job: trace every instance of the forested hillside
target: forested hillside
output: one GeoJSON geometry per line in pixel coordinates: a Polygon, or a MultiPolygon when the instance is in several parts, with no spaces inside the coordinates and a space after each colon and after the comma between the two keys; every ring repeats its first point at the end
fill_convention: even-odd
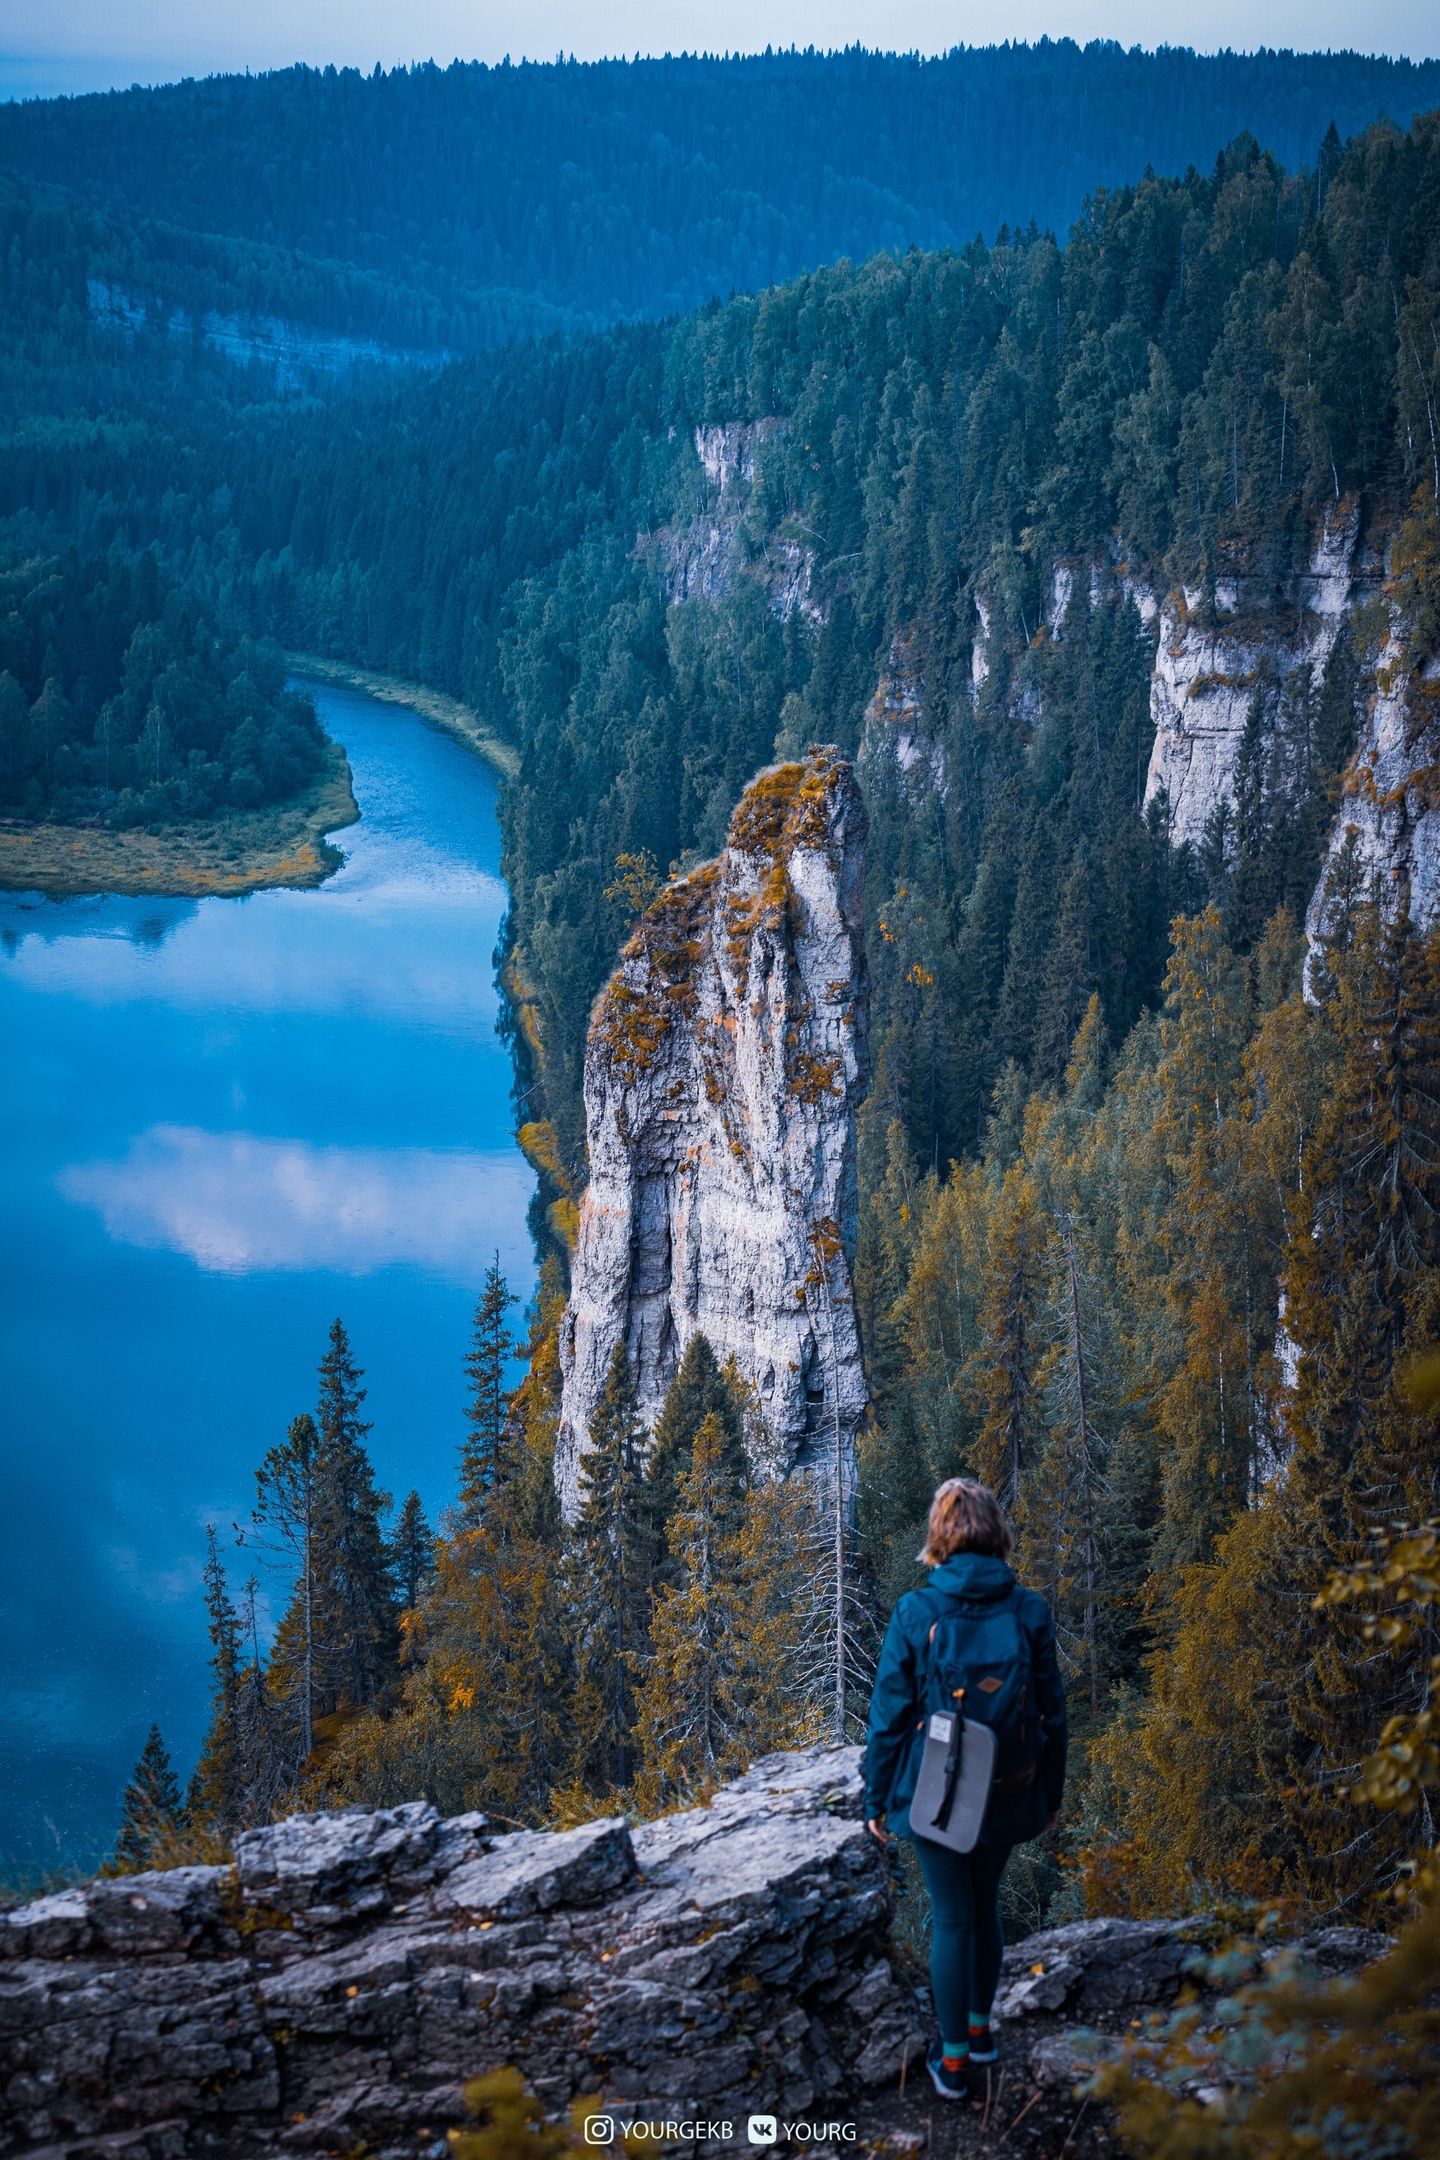
{"type": "Polygon", "coordinates": [[[944,776],[924,808],[879,764],[869,900],[882,1085],[921,1162],[935,1168],[980,1144],[1002,1072],[1056,1080],[1093,990],[1115,1047],[1161,989],[1171,915],[1214,897],[1246,950],[1278,900],[1304,913],[1357,722],[1352,651],[1305,706],[1302,775],[1255,752],[1253,800],[1226,840],[1172,850],[1162,800],[1142,808],[1155,632],[1139,602],[1179,580],[1202,598],[1243,569],[1249,610],[1263,620],[1327,506],[1357,498],[1375,532],[1396,519],[1427,474],[1435,376],[1437,126],[1428,119],[1407,135],[1380,128],[1294,177],[1242,138],[1203,179],[1155,180],[1095,200],[1063,249],[1034,231],[963,251],[841,267],[663,329],[641,325],[467,366],[370,402],[341,427],[323,407],[182,448],[153,431],[17,435],[5,450],[0,500],[29,546],[76,529],[94,549],[158,534],[177,555],[201,536],[225,600],[281,641],[433,681],[471,700],[527,761],[504,809],[517,955],[547,1047],[542,1091],[568,1176],[580,1177],[579,1066],[586,1014],[625,930],[624,904],[605,899],[618,855],[647,853],[659,864],[717,848],[741,785],[775,747],[831,738],[853,753],[898,641],[944,776]],[[696,451],[696,430],[764,423],[752,487],[728,514],[696,451]],[[712,595],[683,589],[687,535],[726,524],[736,569],[712,595]],[[1054,619],[1054,564],[1100,557],[1096,607],[1054,619]],[[804,565],[804,604],[775,606],[779,558],[804,565]],[[227,487],[217,501],[206,480],[223,457],[227,487]]]}
{"type": "Polygon", "coordinates": [[[471,350],[514,334],[685,310],[849,256],[963,244],[1017,221],[1063,232],[1093,189],[1211,162],[1216,147],[1247,128],[1290,168],[1308,163],[1328,123],[1348,136],[1383,114],[1402,125],[1440,99],[1440,65],[1327,54],[1202,55],[1048,41],[954,52],[933,60],[856,51],[509,66],[431,65],[384,74],[304,69],[0,108],[0,170],[65,189],[126,230],[125,272],[131,294],[180,298],[196,312],[239,290],[246,308],[392,344],[471,350]]]}

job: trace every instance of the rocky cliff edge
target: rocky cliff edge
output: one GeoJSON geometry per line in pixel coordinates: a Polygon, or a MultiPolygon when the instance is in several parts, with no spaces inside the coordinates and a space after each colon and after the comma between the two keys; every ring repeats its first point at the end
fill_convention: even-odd
{"type": "MultiPolygon", "coordinates": [[[[444,2160],[446,2129],[464,2120],[463,2082],[500,2064],[513,2064],[557,2116],[579,2095],[600,2095],[617,2125],[642,2120],[731,2126],[706,2146],[748,2149],[748,2113],[770,2111],[804,2131],[781,2142],[823,2153],[919,2154],[938,2127],[922,2054],[935,2029],[921,1975],[905,1968],[889,1933],[894,1883],[861,1820],[860,1750],[819,1748],[764,1758],[701,1807],[633,1828],[613,1817],[559,1833],[504,1832],[477,1813],[442,1821],[428,1804],[297,1816],[240,1837],[233,1867],[196,1867],[89,1882],[0,1917],[0,2153],[12,2160],[236,2160],[282,2152],[368,2155],[370,2160],[444,2160]]],[[[961,2112],[940,2134],[947,2155],[1017,2154],[1036,2160],[1103,2151],[1103,2123],[1076,2139],[1074,2086],[1145,2010],[1172,2004],[1214,1922],[1100,1918],[1051,1929],[1007,1949],[997,2007],[1002,2059],[992,2106],[961,2112]]],[[[1387,1948],[1385,1938],[1337,1927],[1307,1945],[1321,1972],[1351,1971],[1387,1948]]]]}

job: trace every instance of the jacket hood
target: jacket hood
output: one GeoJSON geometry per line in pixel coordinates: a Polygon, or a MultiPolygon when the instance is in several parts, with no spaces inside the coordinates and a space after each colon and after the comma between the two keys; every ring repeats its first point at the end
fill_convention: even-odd
{"type": "Polygon", "coordinates": [[[959,1552],[940,1564],[930,1573],[929,1586],[943,1593],[978,1602],[991,1602],[1006,1596],[1015,1585],[1015,1577],[1006,1562],[995,1556],[970,1552],[959,1552]]]}

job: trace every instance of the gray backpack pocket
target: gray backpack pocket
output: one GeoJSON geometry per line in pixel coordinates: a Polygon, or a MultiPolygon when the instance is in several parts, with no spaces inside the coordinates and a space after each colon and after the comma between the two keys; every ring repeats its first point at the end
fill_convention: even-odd
{"type": "Polygon", "coordinates": [[[912,1835],[962,1854],[971,1852],[978,1841],[992,1787],[996,1757],[996,1739],[991,1727],[955,1713],[936,1711],[928,1715],[922,1760],[909,1814],[912,1835]]]}

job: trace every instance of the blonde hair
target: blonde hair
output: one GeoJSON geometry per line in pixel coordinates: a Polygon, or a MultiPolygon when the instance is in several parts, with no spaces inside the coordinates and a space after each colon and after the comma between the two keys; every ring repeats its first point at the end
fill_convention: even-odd
{"type": "Polygon", "coordinates": [[[925,1565],[935,1567],[959,1551],[971,1551],[1006,1559],[1015,1546],[1013,1533],[992,1493],[976,1481],[956,1478],[945,1481],[936,1491],[930,1509],[924,1546],[917,1557],[925,1565]]]}

